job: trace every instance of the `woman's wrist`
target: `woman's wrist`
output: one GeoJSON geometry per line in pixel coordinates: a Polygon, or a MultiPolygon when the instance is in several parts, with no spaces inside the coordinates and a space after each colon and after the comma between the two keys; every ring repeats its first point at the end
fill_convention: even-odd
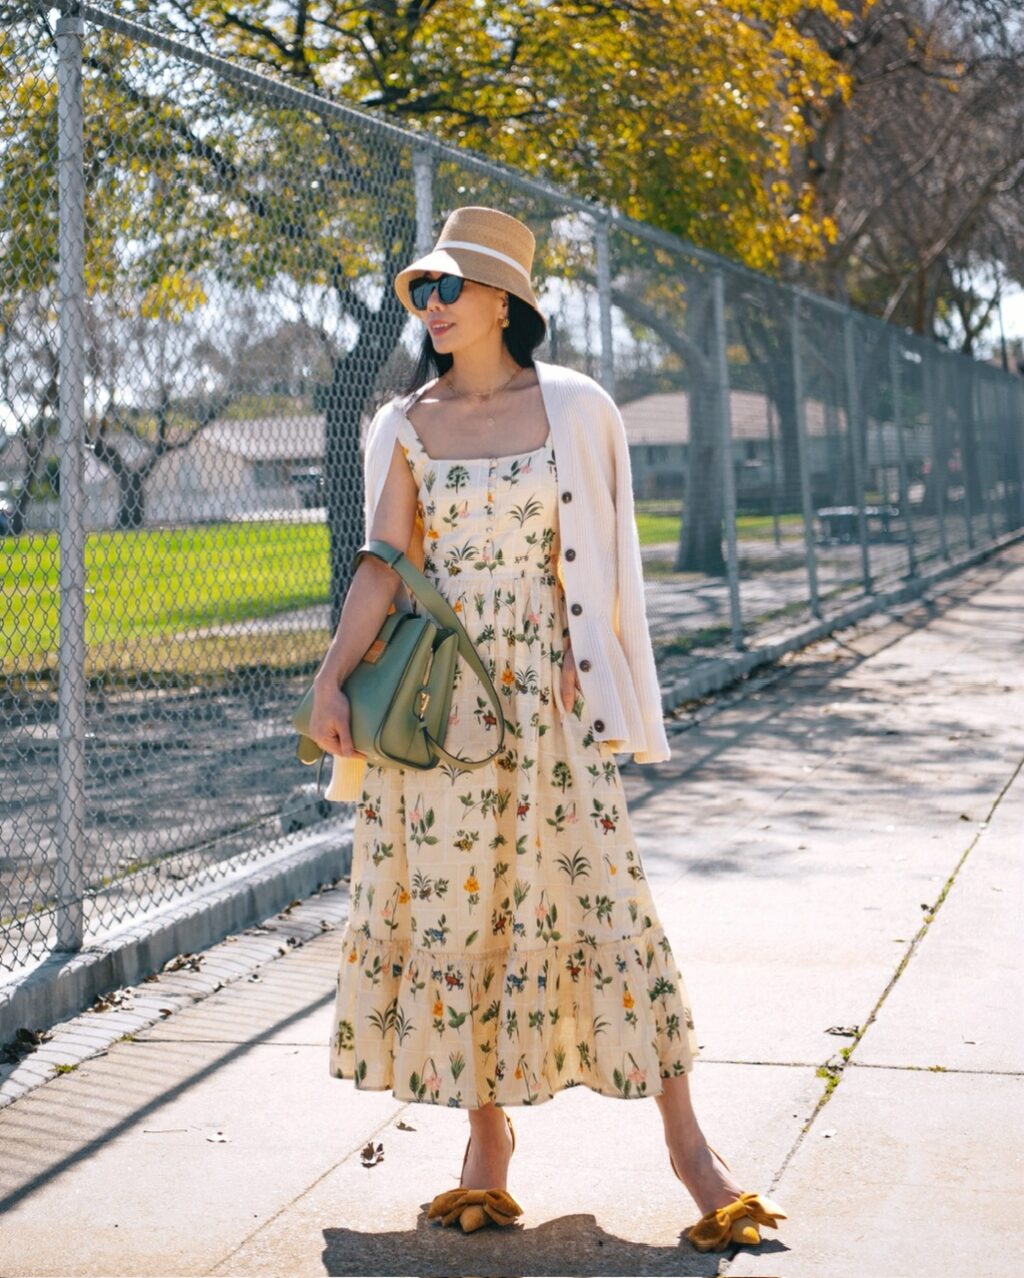
{"type": "Polygon", "coordinates": [[[333,654],[329,652],[322,663],[320,668],[316,673],[312,681],[315,687],[333,690],[339,689],[347,677],[347,673],[343,665],[333,658],[333,654]]]}

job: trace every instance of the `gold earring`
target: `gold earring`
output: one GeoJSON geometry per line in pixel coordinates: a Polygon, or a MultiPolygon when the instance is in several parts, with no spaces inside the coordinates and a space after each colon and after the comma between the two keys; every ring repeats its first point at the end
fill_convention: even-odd
{"type": "Polygon", "coordinates": [[[501,325],[503,329],[509,327],[510,323],[509,317],[506,315],[503,319],[501,325]]]}

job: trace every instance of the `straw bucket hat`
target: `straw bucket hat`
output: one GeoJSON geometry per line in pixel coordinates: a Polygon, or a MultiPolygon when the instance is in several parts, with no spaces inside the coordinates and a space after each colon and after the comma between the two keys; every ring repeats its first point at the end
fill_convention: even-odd
{"type": "Polygon", "coordinates": [[[410,313],[422,319],[422,313],[411,304],[409,284],[421,274],[435,271],[454,275],[506,290],[529,304],[547,325],[531,287],[531,271],[535,248],[535,236],[523,222],[496,209],[482,206],[467,206],[454,210],[448,218],[432,251],[404,268],[395,278],[394,287],[401,302],[410,313]]]}

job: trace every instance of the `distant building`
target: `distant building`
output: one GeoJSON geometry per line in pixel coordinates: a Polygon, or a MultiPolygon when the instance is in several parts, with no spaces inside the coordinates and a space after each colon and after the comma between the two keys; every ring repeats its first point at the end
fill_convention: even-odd
{"type": "MultiPolygon", "coordinates": [[[[681,498],[684,491],[690,439],[690,397],[687,391],[649,395],[620,407],[629,443],[635,494],[641,498],[681,498]]],[[[730,395],[732,458],[738,504],[751,508],[768,506],[773,488],[781,493],[785,479],[778,413],[770,399],[762,393],[733,390],[730,395]]],[[[808,467],[814,502],[832,500],[837,477],[852,470],[844,409],[816,400],[805,402],[808,467]]],[[[866,470],[866,487],[892,492],[898,489],[899,444],[892,423],[870,421],[869,425],[866,470]]],[[[926,423],[914,423],[904,430],[904,456],[911,474],[929,454],[929,431],[926,423]]],[[[799,501],[798,490],[789,494],[789,505],[799,501]]]]}
{"type": "Polygon", "coordinates": [[[151,482],[171,483],[177,492],[179,502],[196,520],[229,519],[246,513],[298,510],[308,505],[309,478],[322,470],[325,446],[325,422],[322,413],[297,416],[213,421],[186,450],[162,461],[151,482]]]}
{"type": "MultiPolygon", "coordinates": [[[[151,525],[212,522],[277,511],[292,512],[309,505],[310,479],[321,470],[324,451],[324,418],[320,415],[218,421],[211,423],[186,447],[164,455],[145,483],[145,523],[151,525]]],[[[85,526],[88,531],[116,527],[119,504],[118,482],[112,470],[88,448],[84,456],[85,526]]],[[[18,487],[26,471],[24,443],[15,436],[0,453],[0,486],[18,487]]],[[[31,500],[25,514],[28,529],[43,530],[57,528],[58,500],[31,500]]],[[[131,466],[144,461],[151,449],[127,433],[113,442],[131,466]]],[[[56,441],[48,441],[47,457],[56,456],[56,441]]]]}

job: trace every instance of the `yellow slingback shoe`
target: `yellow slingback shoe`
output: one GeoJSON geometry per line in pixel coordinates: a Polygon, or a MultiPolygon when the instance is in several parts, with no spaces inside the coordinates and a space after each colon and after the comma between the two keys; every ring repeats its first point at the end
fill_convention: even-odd
{"type": "MultiPolygon", "coordinates": [[[[730,1203],[709,1212],[696,1223],[684,1230],[684,1236],[699,1252],[724,1251],[731,1244],[756,1245],[762,1241],[758,1226],[777,1228],[778,1221],[787,1219],[786,1215],[773,1200],[754,1193],[742,1193],[730,1203]]],[[[707,1146],[727,1169],[729,1165],[712,1147],[707,1146]]],[[[682,1181],[671,1154],[670,1160],[674,1174],[682,1181]]]]}
{"type": "MultiPolygon", "coordinates": [[[[443,1227],[452,1224],[458,1219],[464,1233],[471,1232],[487,1224],[488,1220],[499,1226],[509,1226],[524,1210],[506,1190],[497,1189],[475,1190],[460,1186],[437,1195],[432,1201],[427,1214],[429,1219],[439,1217],[443,1227]]],[[[510,1115],[504,1113],[512,1140],[512,1153],[515,1149],[515,1133],[510,1115]]],[[[471,1136],[467,1143],[460,1175],[460,1182],[464,1173],[471,1142],[471,1136]]]]}

